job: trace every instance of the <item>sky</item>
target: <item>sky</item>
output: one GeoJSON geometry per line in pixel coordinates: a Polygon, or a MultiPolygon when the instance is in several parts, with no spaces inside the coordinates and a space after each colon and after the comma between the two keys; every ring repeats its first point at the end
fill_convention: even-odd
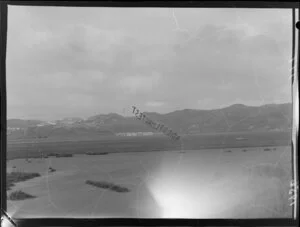
{"type": "Polygon", "coordinates": [[[48,7],[9,6],[8,11],[7,70],[7,118],[53,120],[68,117],[87,117],[99,114],[117,113],[124,115],[132,115],[132,106],[136,106],[141,111],[166,113],[181,109],[216,109],[238,103],[253,106],[275,103],[291,102],[291,83],[290,78],[292,39],[292,9],[182,8],[108,8],[48,7]]]}

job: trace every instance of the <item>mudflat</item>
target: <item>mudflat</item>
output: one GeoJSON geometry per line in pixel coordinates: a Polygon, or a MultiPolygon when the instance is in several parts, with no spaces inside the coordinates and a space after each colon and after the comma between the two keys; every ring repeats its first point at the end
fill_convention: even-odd
{"type": "Polygon", "coordinates": [[[15,201],[8,200],[8,211],[12,216],[21,218],[40,217],[76,217],[91,218],[95,217],[154,218],[251,218],[292,217],[288,192],[291,176],[291,149],[288,145],[280,147],[270,147],[268,151],[265,147],[252,147],[217,149],[208,149],[177,151],[114,153],[106,155],[75,155],[71,157],[49,157],[45,159],[31,159],[29,163],[24,159],[9,160],[7,171],[33,172],[40,173],[41,177],[18,183],[7,192],[21,190],[37,198],[15,201]],[[129,189],[129,192],[122,193],[95,187],[86,183],[87,180],[109,182],[129,189]],[[50,166],[56,172],[48,172],[50,166]]]}

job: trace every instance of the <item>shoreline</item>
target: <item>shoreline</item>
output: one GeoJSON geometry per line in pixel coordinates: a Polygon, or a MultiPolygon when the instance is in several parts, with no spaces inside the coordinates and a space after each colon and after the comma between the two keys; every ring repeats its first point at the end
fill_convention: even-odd
{"type": "Polygon", "coordinates": [[[73,154],[71,155],[91,153],[103,153],[113,154],[111,153],[153,152],[166,150],[167,151],[195,150],[212,149],[222,149],[256,147],[266,147],[291,146],[291,138],[290,133],[285,132],[283,133],[274,132],[268,133],[263,132],[259,133],[231,133],[196,135],[187,135],[183,137],[178,141],[174,143],[172,140],[164,135],[128,137],[121,138],[117,136],[113,137],[107,137],[100,139],[91,138],[88,140],[70,140],[34,141],[30,141],[15,143],[7,143],[7,160],[22,158],[41,158],[42,155],[47,156],[52,153],[66,155],[73,154]]]}
{"type": "MultiPolygon", "coordinates": [[[[78,138],[68,139],[69,138],[62,139],[50,138],[45,139],[37,138],[31,138],[21,139],[7,140],[7,144],[26,144],[37,143],[42,142],[40,143],[45,143],[49,142],[50,143],[55,142],[59,143],[70,142],[97,142],[104,141],[102,142],[111,141],[111,139],[118,139],[121,141],[126,141],[131,140],[135,138],[142,138],[146,139],[161,138],[167,138],[161,135],[163,135],[162,131],[157,133],[150,136],[119,136],[115,135],[101,136],[96,136],[92,138],[78,138]]],[[[176,133],[182,138],[197,136],[207,136],[211,137],[216,136],[230,136],[234,135],[239,136],[244,135],[267,134],[292,134],[291,131],[239,131],[235,132],[221,132],[199,133],[192,133],[188,134],[176,133]]]]}
{"type": "MultiPolygon", "coordinates": [[[[253,146],[240,146],[220,147],[205,147],[197,149],[189,149],[185,150],[175,149],[163,150],[143,151],[120,151],[108,152],[107,156],[108,155],[113,154],[142,153],[164,152],[176,152],[183,153],[191,151],[211,150],[233,149],[240,149],[245,148],[243,149],[250,148],[254,149],[257,148],[272,148],[285,147],[289,147],[292,145],[288,144],[290,145],[273,145],[253,146]]],[[[71,153],[72,155],[76,157],[81,156],[102,156],[101,153],[94,155],[87,155],[87,154],[83,152],[84,153],[71,153]]],[[[7,158],[7,163],[8,161],[17,160],[23,160],[28,158],[26,157],[22,157],[18,158],[7,158]]],[[[73,158],[71,157],[53,157],[51,156],[47,158],[73,158]]],[[[28,156],[29,159],[40,159],[40,157],[30,157],[28,156]]]]}

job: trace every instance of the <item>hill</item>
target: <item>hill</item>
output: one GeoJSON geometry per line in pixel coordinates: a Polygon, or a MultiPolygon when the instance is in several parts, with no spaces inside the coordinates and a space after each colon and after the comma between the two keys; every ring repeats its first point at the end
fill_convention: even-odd
{"type": "Polygon", "coordinates": [[[12,128],[25,128],[33,126],[37,126],[38,124],[43,123],[43,121],[37,120],[30,120],[14,119],[8,119],[7,122],[7,127],[12,128]]]}
{"type": "MultiPolygon", "coordinates": [[[[260,106],[246,106],[242,104],[236,104],[221,109],[207,110],[198,110],[188,109],[180,110],[165,114],[161,114],[153,112],[145,112],[144,114],[151,119],[162,123],[169,127],[180,134],[187,134],[239,132],[248,132],[287,131],[291,129],[292,105],[290,102],[283,104],[271,104],[260,106]]],[[[40,138],[77,139],[102,136],[110,136],[122,132],[154,132],[156,131],[135,117],[126,117],[113,113],[109,114],[101,114],[92,116],[85,120],[78,118],[67,118],[53,122],[46,122],[35,120],[9,119],[7,123],[8,127],[8,140],[35,138],[40,138]]]]}

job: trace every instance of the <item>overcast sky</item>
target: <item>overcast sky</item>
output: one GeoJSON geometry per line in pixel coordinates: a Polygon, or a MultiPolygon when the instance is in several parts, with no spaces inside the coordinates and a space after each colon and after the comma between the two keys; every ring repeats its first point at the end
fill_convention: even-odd
{"type": "Polygon", "coordinates": [[[8,14],[7,79],[7,92],[8,118],[25,118],[51,120],[66,117],[86,117],[101,113],[115,112],[121,114],[130,115],[132,104],[142,111],[169,112],[179,109],[207,109],[218,108],[237,103],[248,105],[262,105],[268,103],[278,103],[291,102],[290,88],[291,30],[291,9],[226,9],[112,8],[21,7],[9,5],[8,14]]]}

